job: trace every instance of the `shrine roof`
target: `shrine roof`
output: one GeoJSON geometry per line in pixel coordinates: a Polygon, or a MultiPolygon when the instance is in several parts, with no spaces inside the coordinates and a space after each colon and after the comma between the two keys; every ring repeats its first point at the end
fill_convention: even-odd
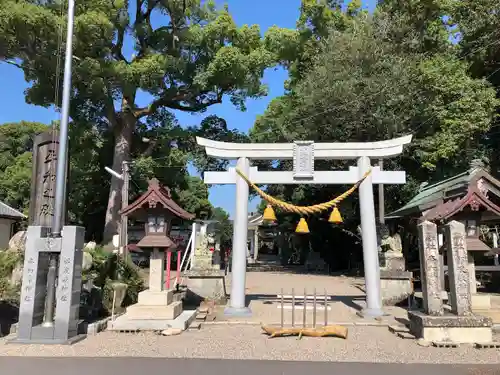
{"type": "Polygon", "coordinates": [[[2,202],[0,202],[0,217],[12,219],[16,220],[20,220],[26,218],[26,215],[2,202]]]}
{"type": "Polygon", "coordinates": [[[174,215],[185,220],[192,220],[196,217],[182,208],[172,199],[170,189],[161,185],[157,179],[153,177],[149,182],[148,190],[132,203],[120,211],[120,215],[129,215],[147,204],[147,208],[155,208],[159,204],[174,215]]]}
{"type": "Polygon", "coordinates": [[[168,251],[173,251],[177,249],[177,245],[167,236],[161,235],[146,235],[137,243],[137,247],[148,248],[158,248],[165,249],[168,251]]]}
{"type": "Polygon", "coordinates": [[[413,216],[419,217],[422,213],[425,220],[432,220],[443,219],[451,216],[458,212],[473,201],[478,203],[497,214],[500,215],[500,208],[491,202],[481,190],[490,190],[497,195],[500,193],[500,182],[493,177],[481,166],[473,166],[468,170],[452,177],[432,184],[422,184],[416,196],[411,199],[408,203],[399,209],[388,214],[385,219],[392,219],[413,216]],[[479,184],[484,183],[484,188],[479,184]]]}
{"type": "Polygon", "coordinates": [[[260,226],[263,222],[263,215],[259,213],[251,215],[248,216],[248,223],[249,229],[251,229],[260,226]]]}

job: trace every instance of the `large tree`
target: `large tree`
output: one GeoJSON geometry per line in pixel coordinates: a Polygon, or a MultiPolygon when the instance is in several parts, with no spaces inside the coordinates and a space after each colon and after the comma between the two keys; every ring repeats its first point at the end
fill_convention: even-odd
{"type": "MultiPolygon", "coordinates": [[[[453,2],[451,22],[456,25],[458,44],[460,48],[460,55],[470,63],[469,73],[474,77],[484,77],[495,86],[497,93],[500,93],[500,44],[499,39],[500,15],[500,3],[495,0],[484,0],[468,1],[463,0],[453,2]]],[[[498,174],[500,170],[500,121],[496,115],[493,125],[488,133],[483,138],[483,144],[490,152],[490,162],[493,172],[498,174]]]]}
{"type": "MultiPolygon", "coordinates": [[[[171,187],[176,200],[187,210],[196,214],[209,216],[213,210],[208,198],[208,188],[199,177],[189,176],[186,163],[191,159],[190,152],[192,132],[204,135],[199,127],[193,127],[189,133],[182,129],[172,118],[162,126],[162,132],[155,133],[156,139],[149,142],[136,142],[132,154],[140,154],[140,157],[135,157],[131,164],[132,181],[130,185],[130,200],[134,199],[145,191],[149,177],[156,177],[165,185],[171,187]],[[175,144],[179,144],[174,147],[161,147],[160,144],[175,144]]],[[[68,195],[68,218],[70,223],[85,226],[87,240],[101,241],[106,204],[108,199],[110,175],[103,168],[112,162],[112,153],[108,151],[113,139],[107,134],[99,131],[96,127],[86,123],[72,124],[70,128],[70,167],[68,195]]],[[[49,126],[39,123],[21,122],[0,125],[0,201],[28,213],[31,185],[32,158],[33,140],[37,134],[48,130],[49,126]]],[[[143,129],[138,129],[136,136],[150,137],[150,132],[143,129]]],[[[200,155],[196,157],[203,163],[200,155]]]]}
{"type": "MultiPolygon", "coordinates": [[[[187,0],[138,0],[134,1],[86,0],[76,4],[76,11],[73,52],[74,58],[71,110],[73,120],[95,121],[104,124],[113,138],[113,169],[119,171],[123,161],[129,160],[134,135],[140,122],[146,124],[151,117],[161,117],[165,109],[199,112],[227,97],[243,110],[245,98],[263,95],[265,90],[260,83],[264,69],[273,64],[274,56],[265,48],[258,25],[237,27],[227,9],[216,10],[213,1],[187,0]]],[[[22,69],[30,86],[26,92],[27,103],[45,106],[59,103],[61,87],[60,52],[64,50],[64,44],[57,43],[65,33],[66,17],[59,1],[0,0],[0,59],[22,69]]],[[[112,178],[106,214],[105,239],[109,240],[117,230],[121,197],[119,180],[112,178]]],[[[154,127],[162,127],[161,122],[154,121],[154,127]]]]}
{"type": "MultiPolygon", "coordinates": [[[[415,137],[412,145],[402,157],[393,161],[395,167],[405,168],[409,173],[410,181],[420,182],[435,177],[442,178],[465,168],[469,160],[481,155],[480,140],[490,127],[498,103],[494,91],[484,79],[474,79],[468,75],[468,64],[454,56],[452,47],[446,45],[439,51],[432,42],[433,53],[422,53],[419,48],[412,49],[406,44],[412,37],[418,45],[420,36],[405,31],[407,38],[398,38],[397,27],[402,24],[394,21],[395,16],[380,12],[374,18],[362,13],[353,19],[351,25],[342,32],[332,30],[327,38],[323,40],[320,51],[309,68],[285,96],[272,102],[264,115],[257,120],[251,132],[252,139],[270,141],[300,139],[309,139],[317,141],[371,141],[387,139],[412,132],[415,137]]],[[[272,192],[303,204],[329,199],[340,190],[333,187],[291,187],[273,186],[272,192]]],[[[388,195],[388,203],[395,207],[412,192],[398,189],[388,195]]],[[[335,167],[326,163],[318,163],[317,169],[329,169],[335,167]]],[[[276,168],[289,168],[286,162],[276,168]]],[[[410,183],[406,188],[416,186],[410,183]]]]}

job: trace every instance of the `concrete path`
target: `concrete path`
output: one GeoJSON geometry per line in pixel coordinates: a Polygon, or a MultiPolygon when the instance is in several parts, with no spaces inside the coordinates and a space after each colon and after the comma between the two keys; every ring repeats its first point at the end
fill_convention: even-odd
{"type": "Polygon", "coordinates": [[[75,375],[101,375],[118,374],[122,375],[151,374],[177,374],[194,375],[198,374],[211,375],[251,375],[260,374],[273,375],[277,374],[298,375],[308,374],[313,375],[333,374],[348,375],[368,374],[373,375],[423,375],[493,375],[498,374],[498,366],[480,365],[461,365],[385,364],[326,362],[300,362],[266,361],[226,360],[191,359],[119,358],[20,358],[16,358],[0,358],[0,368],[8,370],[17,374],[62,375],[70,374],[75,375]]]}

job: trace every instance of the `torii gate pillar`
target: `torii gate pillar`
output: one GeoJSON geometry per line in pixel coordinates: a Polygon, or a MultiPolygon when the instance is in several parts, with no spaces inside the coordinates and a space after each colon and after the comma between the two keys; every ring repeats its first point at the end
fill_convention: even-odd
{"type": "MultiPolygon", "coordinates": [[[[380,273],[376,231],[373,184],[404,184],[406,180],[405,171],[381,171],[379,167],[371,166],[370,158],[383,159],[399,155],[403,150],[403,145],[410,143],[412,135],[403,137],[385,141],[361,143],[315,143],[308,141],[301,141],[285,144],[275,143],[241,144],[213,141],[203,138],[197,137],[197,143],[205,148],[208,156],[229,160],[237,160],[237,167],[255,184],[355,184],[371,167],[373,171],[360,185],[359,190],[362,239],[365,277],[366,307],[360,314],[369,317],[383,316],[380,286],[380,273]],[[357,167],[350,167],[348,171],[314,171],[314,159],[333,160],[357,159],[357,167]],[[260,171],[255,167],[250,167],[250,160],[293,160],[294,171],[260,171]]],[[[204,172],[204,182],[208,184],[236,184],[236,207],[234,221],[232,264],[232,276],[230,302],[224,312],[229,315],[249,315],[252,311],[246,306],[245,293],[248,211],[249,186],[235,171],[235,167],[223,172],[204,172]]]]}
{"type": "MultiPolygon", "coordinates": [[[[246,275],[248,223],[248,212],[249,186],[239,175],[236,181],[236,201],[235,214],[233,224],[233,239],[231,271],[231,285],[230,302],[225,311],[225,315],[248,315],[252,313],[246,305],[246,297],[245,293],[246,275]]],[[[245,174],[249,173],[249,160],[243,157],[238,159],[237,163],[237,167],[245,174]]]]}

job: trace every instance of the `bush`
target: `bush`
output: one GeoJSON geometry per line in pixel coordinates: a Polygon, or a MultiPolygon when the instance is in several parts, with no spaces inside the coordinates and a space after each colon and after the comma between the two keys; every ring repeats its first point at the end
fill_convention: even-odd
{"type": "Polygon", "coordinates": [[[91,268],[82,274],[82,280],[85,281],[92,279],[94,285],[102,290],[102,304],[107,314],[111,313],[113,298],[113,294],[112,283],[119,281],[127,285],[127,290],[126,295],[122,303],[122,307],[126,307],[137,302],[139,292],[145,289],[144,284],[139,272],[139,268],[132,263],[129,259],[123,259],[116,254],[105,251],[99,247],[89,252],[93,259],[91,268]]]}
{"type": "Polygon", "coordinates": [[[6,301],[14,304],[18,304],[20,293],[21,284],[15,285],[11,285],[11,276],[13,271],[18,264],[23,262],[23,253],[19,252],[11,251],[0,251],[0,301],[6,301]]]}

